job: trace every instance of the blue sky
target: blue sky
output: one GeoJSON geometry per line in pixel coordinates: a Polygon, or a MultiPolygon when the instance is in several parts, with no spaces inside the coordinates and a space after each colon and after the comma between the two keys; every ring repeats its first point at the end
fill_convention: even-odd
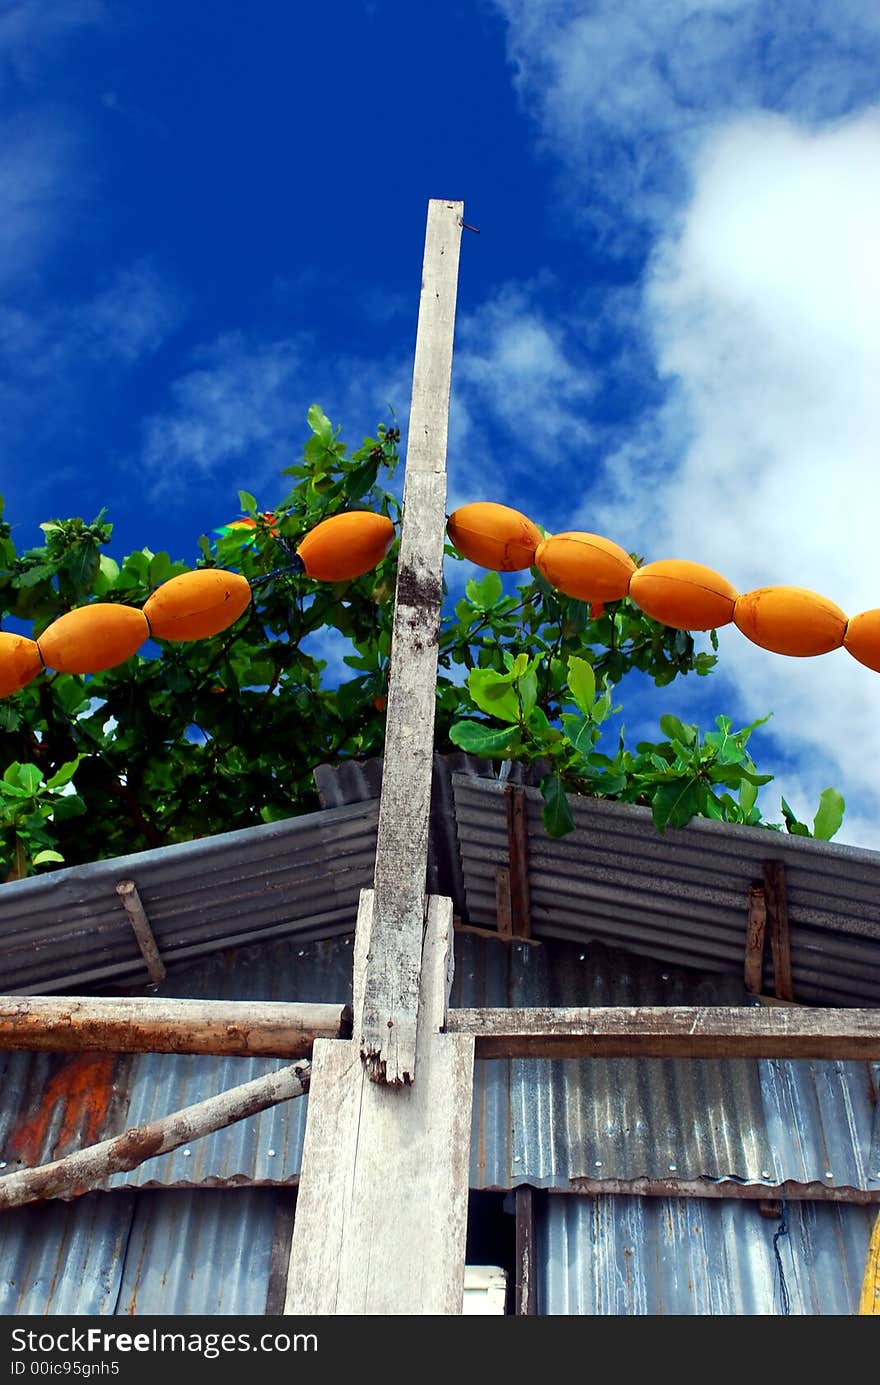
{"type": "MultiPolygon", "coordinates": [[[[288,487],[278,474],[301,450],[307,406],[317,400],[355,444],[393,409],[406,425],[426,204],[430,197],[460,198],[479,235],[463,235],[450,433],[449,507],[480,497],[513,503],[549,529],[590,528],[650,558],[688,557],[719,569],[741,590],[783,581],[822,591],[850,614],[880,605],[874,558],[880,497],[880,389],[880,10],[859,0],[487,0],[427,7],[404,0],[183,4],[179,1],[5,0],[0,5],[0,487],[20,546],[39,541],[39,521],[110,508],[116,557],[144,544],[192,562],[198,534],[235,516],[237,488],[251,489],[268,508],[288,487]]],[[[761,802],[777,818],[779,789],[809,821],[821,788],[834,783],[848,800],[841,840],[880,848],[877,736],[880,679],[843,652],[797,661],[759,651],[731,626],[720,632],[720,671],[665,690],[623,688],[630,728],[648,730],[664,710],[705,722],[722,710],[741,723],[774,712],[753,743],[758,762],[779,776],[761,802]]]]}

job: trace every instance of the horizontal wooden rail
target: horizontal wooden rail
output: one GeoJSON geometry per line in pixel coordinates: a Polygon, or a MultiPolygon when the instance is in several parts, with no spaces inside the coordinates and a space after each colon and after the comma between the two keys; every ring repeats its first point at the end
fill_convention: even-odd
{"type": "Polygon", "coordinates": [[[474,1036],[476,1058],[543,1057],[655,1057],[880,1059],[880,1010],[866,1009],[787,1007],[674,1007],[451,1009],[448,1013],[446,1032],[474,1036]]]}
{"type": "Polygon", "coordinates": [[[156,1052],[238,1056],[256,1055],[289,1058],[310,1056],[315,1039],[351,1036],[351,1011],[344,1005],[253,1001],[221,1001],[162,998],[26,997],[0,996],[0,1050],[156,1052]]]}

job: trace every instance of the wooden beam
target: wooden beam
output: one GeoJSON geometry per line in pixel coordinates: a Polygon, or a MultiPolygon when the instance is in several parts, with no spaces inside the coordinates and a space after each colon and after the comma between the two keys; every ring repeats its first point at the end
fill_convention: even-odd
{"type": "Polygon", "coordinates": [[[477,1058],[542,1057],[659,1057],[880,1059],[880,1010],[795,1007],[668,1007],[613,1007],[553,1009],[451,1009],[448,1014],[446,1029],[448,1033],[475,1036],[477,1058]]]}
{"type": "Polygon", "coordinates": [[[584,1194],[594,1196],[613,1196],[750,1200],[760,1203],[768,1200],[837,1202],[868,1206],[880,1203],[880,1188],[871,1190],[847,1186],[834,1187],[824,1183],[786,1181],[778,1184],[742,1183],[733,1178],[723,1179],[696,1178],[690,1179],[637,1177],[632,1179],[577,1177],[571,1177],[568,1188],[548,1190],[550,1195],[584,1194]]]}
{"type": "Polygon", "coordinates": [[[528,1185],[520,1185],[515,1190],[515,1280],[514,1311],[516,1315],[537,1315],[537,1244],[536,1239],[535,1196],[533,1188],[528,1185]]]}
{"type": "Polygon", "coordinates": [[[763,962],[766,930],[766,899],[763,885],[754,883],[749,886],[748,897],[748,913],[745,946],[744,969],[744,981],[747,992],[757,995],[762,989],[763,962]]]}
{"type": "Polygon", "coordinates": [[[160,954],[157,943],[134,881],[130,880],[120,880],[116,886],[116,890],[127,913],[152,982],[157,985],[165,979],[166,970],[160,954]]]}
{"type": "Polygon", "coordinates": [[[507,825],[510,880],[510,902],[513,934],[519,939],[528,939],[531,935],[530,891],[529,881],[527,805],[524,789],[517,785],[507,784],[504,789],[507,825]]]}
{"type": "Polygon", "coordinates": [[[118,1136],[88,1147],[43,1166],[19,1170],[0,1178],[0,1210],[58,1197],[72,1199],[91,1191],[115,1173],[130,1171],[149,1159],[166,1153],[307,1091],[310,1065],[306,1062],[277,1070],[144,1125],[130,1128],[118,1136]]]}
{"type": "Polygon", "coordinates": [[[794,1000],[785,869],[783,861],[765,861],[764,866],[764,881],[774,974],[774,989],[779,999],[794,1000]]]}
{"type": "MultiPolygon", "coordinates": [[[[452,902],[431,897],[423,958],[417,1041],[418,1080],[400,1089],[371,1081],[360,1058],[357,1041],[315,1043],[308,1112],[285,1312],[291,1315],[456,1315],[462,1312],[468,1197],[473,1076],[473,1039],[441,1033],[448,993],[452,944],[452,902]]],[[[367,949],[371,892],[365,890],[359,911],[355,964],[354,1005],[356,1013],[363,993],[362,958],[367,949]]]]}
{"type": "Polygon", "coordinates": [[[371,1078],[397,1085],[414,1079],[420,973],[425,915],[425,898],[445,522],[447,430],[463,202],[433,200],[429,202],[409,420],[403,510],[392,638],[384,761],[375,868],[375,909],[362,1024],[359,1033],[361,1052],[371,1078]]]}
{"type": "Polygon", "coordinates": [[[32,997],[0,996],[0,1050],[150,1052],[243,1056],[308,1057],[316,1039],[350,1034],[351,1012],[343,1005],[248,1001],[237,1002],[135,997],[32,997]]]}

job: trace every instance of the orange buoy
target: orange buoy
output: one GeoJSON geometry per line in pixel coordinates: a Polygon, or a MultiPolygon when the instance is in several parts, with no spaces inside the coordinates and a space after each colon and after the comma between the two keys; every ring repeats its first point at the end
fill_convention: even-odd
{"type": "Polygon", "coordinates": [[[39,637],[37,641],[44,665],[59,672],[80,674],[98,672],[121,663],[133,655],[148,638],[149,630],[144,612],[134,607],[110,603],[94,603],[66,613],[53,622],[39,637]]]}
{"type": "Polygon", "coordinates": [[[739,594],[725,578],[711,568],[691,561],[671,559],[657,561],[640,568],[633,574],[629,589],[630,598],[650,617],[672,628],[686,630],[710,630],[732,622],[735,603],[739,594]]]}
{"type": "Polygon", "coordinates": [[[41,671],[42,665],[38,644],[32,639],[10,632],[0,632],[0,697],[6,697],[18,691],[30,682],[41,671]]]}
{"type": "Polygon", "coordinates": [[[541,542],[535,555],[535,565],[550,584],[566,595],[590,602],[605,602],[619,599],[627,594],[632,576],[636,569],[634,561],[624,549],[609,539],[590,533],[573,531],[554,535],[541,542]]]}
{"type": "Polygon", "coordinates": [[[535,560],[536,549],[542,541],[541,532],[533,522],[517,510],[494,502],[476,502],[459,508],[448,518],[447,533],[452,544],[461,555],[479,566],[501,572],[520,571],[531,567],[535,560]]]}
{"type": "Polygon", "coordinates": [[[375,568],[387,554],[395,537],[394,525],[388,517],[368,511],[350,511],[335,515],[321,522],[305,536],[297,549],[297,554],[303,564],[306,575],[321,581],[335,582],[356,578],[375,568]]]}
{"type": "Polygon", "coordinates": [[[205,568],[184,573],[170,579],[154,591],[144,604],[143,611],[149,623],[151,633],[156,639],[185,642],[212,637],[232,625],[248,606],[251,598],[250,586],[243,576],[223,569],[205,568]]]}
{"type": "Polygon", "coordinates": [[[880,672],[880,609],[874,609],[862,613],[849,620],[843,642],[845,648],[856,660],[873,670],[880,672]]]}
{"type": "Polygon", "coordinates": [[[734,620],[738,629],[754,643],[773,652],[798,657],[816,656],[843,645],[848,619],[843,611],[828,598],[806,589],[790,586],[772,586],[754,590],[739,597],[734,607],[734,620]]]}

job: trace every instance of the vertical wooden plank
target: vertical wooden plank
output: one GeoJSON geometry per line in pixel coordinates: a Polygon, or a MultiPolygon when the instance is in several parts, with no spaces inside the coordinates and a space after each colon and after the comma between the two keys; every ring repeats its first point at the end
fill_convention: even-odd
{"type": "Polygon", "coordinates": [[[744,981],[747,992],[758,996],[762,990],[763,959],[765,946],[766,924],[766,902],[764,886],[752,883],[749,887],[748,911],[744,963],[744,981]]]}
{"type": "Polygon", "coordinates": [[[784,864],[780,861],[765,861],[764,866],[764,882],[774,974],[774,987],[777,998],[794,1001],[792,970],[791,965],[787,895],[784,864]]]}
{"type": "Polygon", "coordinates": [[[498,934],[509,941],[513,936],[513,927],[511,893],[511,874],[509,866],[496,866],[496,915],[498,934]]]}
{"type": "Polygon", "coordinates": [[[514,1311],[515,1315],[537,1315],[536,1242],[534,1192],[531,1186],[523,1185],[515,1189],[515,1290],[514,1311]]]}
{"type": "Polygon", "coordinates": [[[429,203],[409,421],[403,508],[390,667],[385,752],[376,855],[374,915],[360,1038],[361,1052],[371,1079],[397,1085],[414,1079],[419,986],[424,920],[436,683],[445,524],[447,428],[463,202],[434,200],[429,203]]]}
{"type": "MultiPolygon", "coordinates": [[[[467,1219],[473,1070],[473,1040],[438,1032],[444,1021],[450,983],[453,929],[451,900],[429,899],[417,1036],[418,1080],[399,1089],[371,1081],[360,1058],[357,1040],[318,1042],[314,1045],[308,1116],[285,1311],[289,1314],[390,1315],[458,1315],[462,1310],[467,1219]]],[[[365,890],[357,927],[366,942],[373,896],[365,890]]],[[[363,993],[358,976],[360,954],[355,967],[355,1007],[363,993]]]]}
{"type": "Polygon", "coordinates": [[[524,790],[518,785],[506,785],[504,792],[506,808],[510,867],[510,892],[513,935],[528,940],[531,936],[530,891],[529,881],[527,807],[524,790]]]}

